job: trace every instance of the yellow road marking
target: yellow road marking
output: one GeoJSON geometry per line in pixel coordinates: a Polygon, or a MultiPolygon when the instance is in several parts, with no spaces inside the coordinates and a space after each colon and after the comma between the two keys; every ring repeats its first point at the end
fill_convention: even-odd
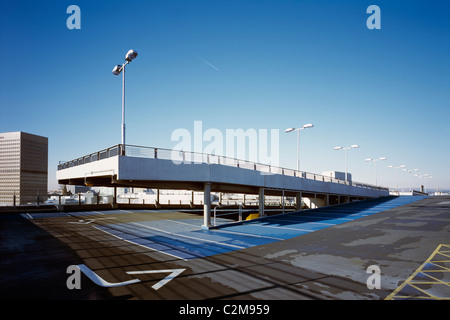
{"type": "Polygon", "coordinates": [[[450,260],[439,260],[433,261],[433,258],[438,254],[450,258],[450,250],[442,250],[445,249],[450,248],[450,245],[444,244],[440,244],[423,264],[405,281],[398,287],[389,295],[384,300],[406,299],[405,298],[423,299],[450,300],[450,296],[448,297],[438,297],[430,293],[425,290],[418,287],[417,285],[429,285],[442,284],[450,287],[450,282],[445,282],[434,277],[427,273],[429,272],[433,273],[440,272],[450,272],[450,268],[438,264],[441,263],[446,263],[450,262],[450,260]],[[407,285],[425,294],[424,296],[412,296],[396,295],[404,289],[407,285]],[[414,280],[415,277],[420,274],[421,274],[435,281],[414,280]],[[431,264],[441,269],[431,270],[422,270],[427,264],[431,264]]]}

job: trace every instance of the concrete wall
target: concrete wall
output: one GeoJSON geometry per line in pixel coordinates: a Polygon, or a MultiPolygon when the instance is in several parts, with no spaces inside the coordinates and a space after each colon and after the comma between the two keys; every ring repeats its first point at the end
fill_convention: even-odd
{"type": "Polygon", "coordinates": [[[357,196],[377,197],[390,195],[388,191],[383,191],[365,188],[356,187],[348,185],[309,179],[303,179],[291,176],[276,174],[269,174],[254,170],[214,164],[176,164],[169,160],[128,157],[119,157],[119,174],[118,179],[129,180],[153,180],[176,181],[191,181],[244,185],[267,188],[272,188],[290,190],[306,190],[312,192],[335,194],[349,194],[357,196]]]}
{"type": "Polygon", "coordinates": [[[258,188],[271,188],[289,190],[296,190],[321,193],[349,195],[369,197],[389,196],[388,191],[349,186],[349,185],[302,178],[279,174],[269,174],[254,170],[215,164],[176,164],[170,160],[134,157],[116,156],[109,158],[57,171],[57,179],[81,178],[93,176],[104,176],[117,174],[118,180],[139,182],[144,180],[151,181],[195,182],[247,186],[258,188]]]}
{"type": "Polygon", "coordinates": [[[81,165],[60,170],[56,171],[57,180],[69,179],[90,177],[91,176],[108,176],[113,175],[118,173],[119,164],[118,160],[119,156],[115,156],[113,157],[104,159],[81,165]]]}

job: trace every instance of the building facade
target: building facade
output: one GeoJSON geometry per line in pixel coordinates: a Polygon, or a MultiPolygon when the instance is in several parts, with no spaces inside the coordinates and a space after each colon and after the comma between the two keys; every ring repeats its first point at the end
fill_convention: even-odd
{"type": "Polygon", "coordinates": [[[39,202],[44,202],[47,198],[48,172],[48,138],[23,132],[10,132],[6,133],[0,133],[0,205],[13,205],[15,200],[16,205],[35,203],[39,200],[39,202]]]}

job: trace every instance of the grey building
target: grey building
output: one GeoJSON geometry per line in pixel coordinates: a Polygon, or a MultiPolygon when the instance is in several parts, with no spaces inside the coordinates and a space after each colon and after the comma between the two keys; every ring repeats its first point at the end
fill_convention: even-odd
{"type": "Polygon", "coordinates": [[[40,202],[44,202],[47,198],[48,172],[48,138],[23,132],[10,132],[6,133],[0,133],[0,205],[12,205],[14,201],[14,196],[17,205],[21,204],[36,203],[39,196],[40,202]]]}

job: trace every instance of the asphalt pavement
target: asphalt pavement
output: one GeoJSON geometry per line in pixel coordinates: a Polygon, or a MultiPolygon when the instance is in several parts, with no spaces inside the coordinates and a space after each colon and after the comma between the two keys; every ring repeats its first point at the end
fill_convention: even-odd
{"type": "Polygon", "coordinates": [[[247,234],[241,226],[207,231],[198,229],[202,217],[188,212],[145,210],[95,211],[72,213],[1,214],[0,219],[0,254],[1,258],[0,299],[24,299],[75,300],[86,299],[203,300],[207,299],[258,300],[339,300],[426,299],[450,299],[449,273],[450,246],[450,197],[428,197],[420,200],[371,212],[338,206],[283,216],[286,220],[281,224],[278,217],[259,221],[260,228],[272,232],[247,234]],[[438,269],[425,273],[431,265],[438,269]],[[329,221],[341,219],[338,224],[329,221]]]}

